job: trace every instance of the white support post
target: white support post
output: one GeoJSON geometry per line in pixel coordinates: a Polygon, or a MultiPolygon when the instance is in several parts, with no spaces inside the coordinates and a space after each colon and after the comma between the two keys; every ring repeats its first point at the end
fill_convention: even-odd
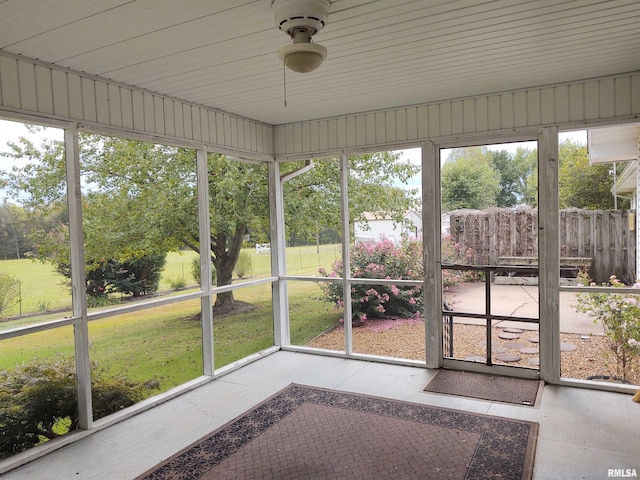
{"type": "Polygon", "coordinates": [[[73,316],[82,320],[74,325],[74,338],[77,384],[79,427],[83,429],[90,429],[93,425],[92,399],[91,392],[91,374],[89,352],[89,341],[84,258],[84,243],[82,225],[82,202],[78,137],[78,131],[76,127],[65,129],[64,139],[67,182],[67,200],[69,211],[69,225],[72,289],[73,316]]]}
{"type": "Polygon", "coordinates": [[[207,295],[201,298],[201,304],[203,375],[213,376],[215,371],[214,356],[212,297],[211,252],[211,237],[209,207],[209,197],[207,149],[203,147],[196,150],[196,167],[197,189],[200,259],[200,283],[202,291],[207,292],[207,295]]]}
{"type": "Polygon", "coordinates": [[[443,362],[443,347],[442,342],[443,332],[442,309],[441,236],[441,211],[439,146],[430,141],[422,143],[422,193],[423,241],[425,331],[426,339],[426,367],[431,368],[440,368],[443,362]]]}
{"type": "Polygon", "coordinates": [[[349,171],[348,164],[348,155],[343,153],[341,157],[341,211],[342,237],[343,285],[344,314],[345,352],[350,356],[353,352],[352,329],[351,277],[350,264],[350,239],[351,241],[350,217],[348,199],[349,199],[348,188],[349,171]]]}
{"type": "Polygon", "coordinates": [[[280,176],[279,162],[271,162],[269,166],[269,197],[270,219],[271,263],[272,276],[278,277],[272,288],[273,296],[274,342],[276,346],[290,345],[290,335],[287,281],[281,278],[286,272],[286,255],[283,188],[280,176]]]}
{"type": "Polygon", "coordinates": [[[543,129],[538,138],[538,217],[539,280],[539,326],[540,348],[540,377],[550,383],[558,383],[561,371],[559,313],[559,284],[560,266],[559,231],[558,150],[558,131],[556,127],[549,127],[543,129]]]}

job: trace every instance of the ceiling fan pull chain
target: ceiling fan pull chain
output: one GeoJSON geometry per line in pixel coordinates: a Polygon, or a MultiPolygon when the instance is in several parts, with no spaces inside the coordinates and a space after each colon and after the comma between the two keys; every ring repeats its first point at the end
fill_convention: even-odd
{"type": "Polygon", "coordinates": [[[283,78],[284,98],[284,106],[287,107],[287,102],[286,83],[286,66],[284,62],[283,63],[283,78]]]}

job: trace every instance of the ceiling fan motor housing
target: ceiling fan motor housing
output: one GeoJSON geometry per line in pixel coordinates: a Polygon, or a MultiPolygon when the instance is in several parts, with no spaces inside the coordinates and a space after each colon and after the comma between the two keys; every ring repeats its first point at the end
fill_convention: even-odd
{"type": "Polygon", "coordinates": [[[330,5],[330,0],[272,0],[272,9],[276,24],[279,29],[287,33],[292,37],[301,31],[305,31],[311,37],[325,26],[328,16],[330,5]]]}

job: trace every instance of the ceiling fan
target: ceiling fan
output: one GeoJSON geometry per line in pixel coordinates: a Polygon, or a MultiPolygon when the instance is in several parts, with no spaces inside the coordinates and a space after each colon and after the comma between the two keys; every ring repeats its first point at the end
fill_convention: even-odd
{"type": "Polygon", "coordinates": [[[290,35],[294,43],[281,47],[278,52],[279,57],[290,70],[300,73],[310,73],[319,67],[327,55],[327,49],[323,46],[312,42],[312,37],[326,25],[331,0],[273,0],[271,5],[276,24],[280,30],[290,35]]]}

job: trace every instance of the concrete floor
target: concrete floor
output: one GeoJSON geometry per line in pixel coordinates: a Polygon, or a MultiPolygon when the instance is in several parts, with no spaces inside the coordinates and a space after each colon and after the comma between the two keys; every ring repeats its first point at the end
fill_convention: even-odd
{"type": "Polygon", "coordinates": [[[516,406],[426,393],[421,391],[436,371],[422,368],[393,365],[290,352],[277,352],[160,405],[87,437],[2,476],[2,480],[105,480],[125,480],[133,478],[265,399],[292,382],[378,396],[431,405],[539,422],[540,426],[533,478],[537,480],[558,479],[607,479],[609,469],[634,469],[640,476],[640,404],[632,402],[630,395],[569,387],[545,386],[539,407],[516,406]]]}

